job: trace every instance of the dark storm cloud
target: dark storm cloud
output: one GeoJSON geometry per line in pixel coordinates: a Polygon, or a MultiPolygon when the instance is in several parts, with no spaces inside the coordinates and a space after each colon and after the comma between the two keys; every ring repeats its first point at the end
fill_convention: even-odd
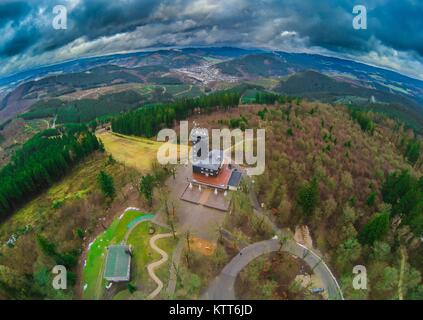
{"type": "Polygon", "coordinates": [[[309,37],[311,44],[337,50],[370,50],[372,45],[371,38],[379,40],[382,44],[397,50],[414,50],[423,56],[423,2],[412,0],[389,0],[385,1],[318,1],[281,1],[290,7],[289,11],[291,15],[296,17],[292,25],[301,34],[309,37]],[[358,3],[366,6],[368,15],[368,30],[356,30],[351,27],[352,9],[358,3]]]}
{"type": "Polygon", "coordinates": [[[2,29],[6,31],[2,33],[2,40],[0,43],[0,57],[12,57],[15,55],[25,51],[35,43],[36,38],[34,36],[36,31],[33,27],[25,28],[21,28],[21,22],[27,19],[29,12],[30,14],[31,9],[30,5],[25,2],[11,1],[0,3],[0,30],[2,29]],[[18,30],[21,29],[21,32],[17,33],[16,30],[18,30]],[[8,34],[13,34],[12,36],[8,36],[8,34]]]}
{"type": "Polygon", "coordinates": [[[374,28],[376,33],[376,37],[388,46],[390,46],[398,50],[414,50],[423,56],[423,1],[409,0],[401,1],[389,1],[389,5],[374,9],[375,18],[372,17],[370,23],[370,28],[374,28]]]}
{"type": "MultiPolygon", "coordinates": [[[[68,29],[64,32],[58,32],[49,26],[45,26],[43,32],[48,35],[44,41],[39,43],[35,49],[35,53],[39,54],[45,51],[50,51],[61,47],[76,39],[83,37],[88,41],[100,37],[109,36],[119,33],[132,31],[138,26],[144,24],[145,20],[152,11],[154,7],[158,5],[160,1],[152,0],[138,1],[134,0],[128,1],[85,0],[80,2],[68,15],[68,29]]],[[[48,7],[50,12],[56,3],[52,2],[48,7]]]]}
{"type": "Polygon", "coordinates": [[[367,62],[387,66],[423,78],[423,2],[414,0],[376,0],[358,1],[368,8],[368,30],[356,30],[352,28],[352,8],[358,2],[351,0],[319,0],[154,0],[39,0],[30,2],[8,1],[0,7],[0,31],[4,36],[0,46],[0,54],[11,58],[0,63],[0,73],[6,73],[38,64],[74,58],[79,56],[133,50],[157,46],[218,45],[231,45],[262,46],[285,50],[322,52],[343,55],[367,62]],[[66,5],[69,10],[67,30],[55,30],[51,27],[52,9],[57,4],[66,5]]]}
{"type": "Polygon", "coordinates": [[[0,3],[0,28],[5,27],[3,26],[9,22],[13,22],[21,19],[28,14],[31,8],[30,5],[25,2],[12,1],[10,2],[0,3]]]}
{"type": "Polygon", "coordinates": [[[11,57],[16,55],[27,49],[31,46],[36,43],[37,39],[38,32],[34,29],[28,28],[20,32],[14,37],[8,41],[0,45],[0,56],[5,57],[11,57]]]}

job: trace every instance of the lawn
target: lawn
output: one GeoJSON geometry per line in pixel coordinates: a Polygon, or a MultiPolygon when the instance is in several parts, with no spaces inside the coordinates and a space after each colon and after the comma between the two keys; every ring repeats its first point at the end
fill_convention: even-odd
{"type": "Polygon", "coordinates": [[[165,85],[162,87],[166,87],[166,92],[172,95],[178,95],[186,91],[190,91],[192,87],[191,85],[183,84],[179,84],[175,85],[165,85]]]}
{"type": "Polygon", "coordinates": [[[103,143],[107,152],[113,155],[116,160],[141,172],[151,169],[151,163],[156,159],[158,150],[161,144],[160,142],[144,138],[128,136],[109,132],[102,132],[96,135],[103,143]]]}
{"type": "MultiPolygon", "coordinates": [[[[140,223],[132,232],[127,243],[132,246],[133,252],[131,283],[138,287],[139,291],[130,296],[131,299],[144,298],[156,288],[156,284],[149,276],[147,270],[147,265],[153,262],[161,259],[161,256],[151,248],[149,242],[152,235],[149,234],[149,230],[152,226],[155,230],[155,234],[169,233],[169,231],[159,226],[155,225],[150,222],[146,222],[144,223],[140,223]]],[[[168,254],[170,260],[173,248],[176,244],[176,240],[171,237],[170,238],[160,239],[155,243],[168,254]]],[[[166,287],[169,275],[169,260],[159,267],[156,271],[157,276],[164,282],[164,291],[166,287]]],[[[118,295],[117,300],[124,293],[120,292],[118,295]]]]}
{"type": "Polygon", "coordinates": [[[151,94],[154,90],[156,86],[148,84],[149,85],[139,85],[141,86],[137,87],[138,91],[141,95],[147,95],[151,94]]]}
{"type": "Polygon", "coordinates": [[[113,221],[109,228],[96,238],[96,239],[91,245],[87,254],[86,262],[83,273],[83,286],[87,286],[84,292],[84,297],[88,299],[97,299],[101,298],[105,281],[103,281],[102,274],[103,269],[108,246],[112,244],[117,244],[123,241],[126,233],[129,229],[132,221],[141,217],[147,218],[151,218],[152,216],[133,210],[126,212],[124,215],[117,218],[113,221]]]}
{"type": "Polygon", "coordinates": [[[197,97],[201,95],[203,95],[203,93],[199,87],[191,85],[170,85],[166,86],[168,94],[169,93],[170,93],[176,97],[174,98],[188,98],[197,97]]]}
{"type": "MultiPolygon", "coordinates": [[[[116,295],[115,299],[127,299],[144,298],[155,288],[155,284],[148,275],[147,270],[147,265],[152,262],[160,259],[160,255],[151,249],[149,242],[151,236],[149,233],[150,228],[154,227],[156,233],[166,233],[170,231],[155,225],[148,221],[137,224],[139,222],[154,217],[153,215],[146,214],[133,210],[129,210],[124,215],[115,219],[107,230],[106,230],[92,243],[88,252],[86,262],[83,273],[83,285],[85,288],[83,295],[84,299],[101,299],[107,282],[103,278],[103,273],[107,252],[107,247],[112,244],[116,244],[121,243],[124,239],[126,234],[131,227],[135,226],[128,237],[127,244],[132,246],[133,255],[131,265],[131,284],[136,284],[140,291],[130,295],[126,289],[116,295]]],[[[157,244],[170,255],[176,242],[171,238],[158,240],[157,244]]],[[[166,285],[168,275],[169,263],[167,263],[160,267],[158,275],[166,285]]]]}

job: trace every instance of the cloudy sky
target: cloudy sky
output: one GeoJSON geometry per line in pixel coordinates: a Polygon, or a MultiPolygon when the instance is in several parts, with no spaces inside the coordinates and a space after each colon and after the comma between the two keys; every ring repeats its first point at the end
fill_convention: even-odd
{"type": "Polygon", "coordinates": [[[298,52],[311,52],[344,57],[371,64],[386,67],[423,80],[423,0],[196,0],[30,0],[24,1],[0,0],[0,76],[41,65],[53,63],[80,57],[138,50],[152,47],[210,45],[231,45],[243,47],[259,47],[298,52]],[[367,30],[355,30],[352,25],[353,17],[353,7],[357,4],[366,5],[368,20],[367,30]],[[51,26],[54,18],[53,8],[57,5],[65,5],[68,11],[67,30],[56,30],[51,26]]]}

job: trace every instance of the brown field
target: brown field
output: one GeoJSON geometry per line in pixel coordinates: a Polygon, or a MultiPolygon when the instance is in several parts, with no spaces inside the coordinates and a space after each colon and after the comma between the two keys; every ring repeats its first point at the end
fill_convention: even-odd
{"type": "Polygon", "coordinates": [[[141,172],[150,169],[152,162],[156,159],[157,153],[161,143],[149,139],[137,137],[131,137],[105,131],[97,133],[97,136],[103,143],[107,152],[113,155],[114,158],[119,162],[136,169],[141,172]]]}
{"type": "Polygon", "coordinates": [[[60,96],[61,99],[69,101],[73,100],[88,99],[97,99],[104,94],[121,92],[132,89],[138,88],[142,85],[138,84],[120,84],[116,85],[106,86],[105,87],[82,90],[74,92],[64,95],[60,96]]]}

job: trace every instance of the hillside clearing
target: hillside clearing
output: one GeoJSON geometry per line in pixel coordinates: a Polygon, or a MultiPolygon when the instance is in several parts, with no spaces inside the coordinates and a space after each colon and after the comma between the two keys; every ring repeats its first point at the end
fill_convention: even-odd
{"type": "Polygon", "coordinates": [[[137,137],[131,137],[105,131],[97,133],[97,136],[103,143],[107,152],[113,155],[114,159],[141,172],[150,169],[152,163],[156,158],[157,152],[161,144],[162,143],[148,139],[137,137]]]}

